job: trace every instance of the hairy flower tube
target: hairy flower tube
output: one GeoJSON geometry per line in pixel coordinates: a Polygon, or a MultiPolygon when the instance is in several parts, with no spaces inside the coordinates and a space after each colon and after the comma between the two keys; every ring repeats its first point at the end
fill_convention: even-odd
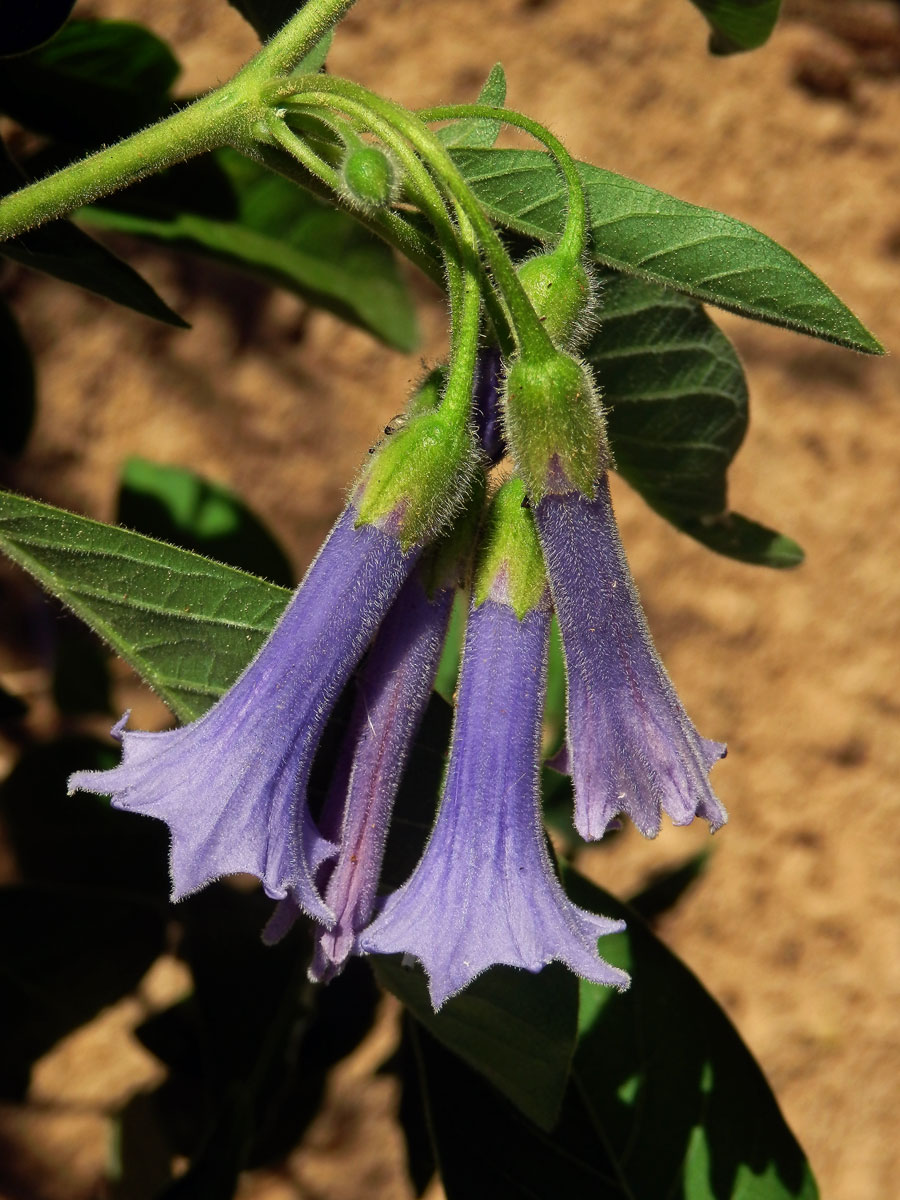
{"type": "MultiPolygon", "coordinates": [[[[597,956],[597,938],[624,928],[621,922],[597,916],[570,903],[553,870],[543,829],[539,800],[539,751],[550,615],[546,586],[534,575],[541,557],[532,531],[533,550],[508,541],[509,553],[497,553],[496,539],[480,568],[467,630],[449,763],[436,823],[419,864],[406,884],[388,897],[381,912],[358,940],[364,953],[409,953],[423,964],[435,1010],[493,964],[507,964],[535,972],[556,959],[587,979],[624,989],[629,977],[597,956]]],[[[522,529],[531,517],[520,505],[525,492],[516,481],[504,498],[505,511],[522,529]]]]}
{"type": "Polygon", "coordinates": [[[123,731],[121,764],[109,770],[75,772],[68,788],[111,795],[115,807],[163,819],[171,831],[172,900],[182,898],[222,875],[240,872],[254,873],[272,898],[286,898],[327,926],[335,917],[319,896],[314,880],[315,867],[332,849],[317,831],[306,804],[306,785],[315,750],[331,708],[419,554],[404,550],[396,537],[369,524],[356,528],[357,512],[352,505],[344,511],[268,640],[235,684],[207,713],[189,724],[164,732],[123,731]]]}
{"type": "Polygon", "coordinates": [[[725,745],[701,737],[687,716],[653,644],[618,533],[606,475],[602,475],[593,500],[577,491],[546,495],[535,507],[535,519],[543,548],[564,648],[568,695],[567,734],[568,766],[573,778],[576,799],[575,826],[585,839],[599,839],[617,814],[626,813],[645,836],[657,835],[664,810],[676,825],[688,824],[696,815],[707,819],[714,832],[728,817],[709,785],[708,771],[725,753],[725,745]]]}
{"type": "Polygon", "coordinates": [[[348,956],[356,949],[357,934],[372,918],[393,805],[412,742],[431,694],[455,592],[455,584],[438,588],[430,595],[422,571],[416,570],[408,579],[379,630],[357,681],[357,694],[323,816],[323,831],[330,835],[333,825],[338,825],[339,849],[336,861],[321,868],[329,873],[323,899],[336,918],[333,927],[319,929],[309,978],[325,982],[340,972],[348,956]],[[336,822],[327,809],[335,809],[342,815],[336,822]]]}
{"type": "Polygon", "coordinates": [[[172,899],[183,897],[226,873],[245,872],[258,876],[270,897],[284,899],[330,928],[336,918],[317,892],[315,868],[335,850],[315,827],[307,806],[306,786],[316,748],[332,707],[419,556],[423,544],[436,534],[442,514],[456,510],[467,494],[478,452],[469,430],[447,418],[434,436],[442,411],[419,413],[374,459],[271,636],[235,684],[205,715],[187,725],[163,733],[123,732],[123,761],[110,771],[76,772],[69,788],[112,795],[114,806],[162,818],[171,830],[172,899]],[[396,469],[392,478],[384,469],[385,456],[396,469]]]}

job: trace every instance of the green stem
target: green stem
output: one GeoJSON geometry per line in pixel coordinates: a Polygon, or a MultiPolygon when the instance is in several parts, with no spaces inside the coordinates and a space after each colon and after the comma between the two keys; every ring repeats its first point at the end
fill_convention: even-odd
{"type": "Polygon", "coordinates": [[[291,91],[302,93],[302,103],[307,104],[318,94],[329,99],[317,101],[339,107],[355,101],[366,113],[368,122],[378,116],[404,135],[431,165],[437,180],[467,214],[477,234],[487,258],[496,283],[508,307],[517,342],[522,353],[532,359],[553,357],[556,353],[555,347],[531,305],[502,242],[466,182],[441,143],[412,113],[348,80],[317,76],[292,82],[289,92],[282,88],[272,93],[272,102],[277,104],[288,99],[291,91]],[[341,105],[334,103],[340,97],[341,105]]]}
{"type": "Polygon", "coordinates": [[[545,126],[517,111],[480,104],[438,106],[417,111],[418,118],[425,123],[463,118],[490,119],[520,128],[545,145],[555,159],[567,186],[568,200],[565,226],[556,249],[571,258],[573,262],[578,261],[584,252],[587,235],[587,203],[583,185],[574,160],[566,148],[545,126]]]}
{"type": "Polygon", "coordinates": [[[0,241],[17,236],[38,225],[65,215],[74,209],[202,152],[229,144],[246,102],[239,92],[226,85],[146,129],[0,199],[0,241]]]}
{"type": "MultiPolygon", "coordinates": [[[[481,299],[480,268],[476,265],[475,269],[464,261],[458,265],[447,262],[451,285],[452,341],[449,374],[440,410],[452,424],[468,426],[471,418],[472,392],[480,331],[481,299]]],[[[460,229],[464,242],[468,243],[474,240],[473,230],[465,214],[459,213],[460,229]]]]}
{"type": "Polygon", "coordinates": [[[260,94],[274,75],[291,70],[352,5],[355,0],[311,0],[226,84],[162,120],[51,175],[0,199],[0,241],[15,237],[44,222],[58,218],[83,205],[201,153],[230,144],[245,150],[254,142],[255,126],[268,112],[260,94]]]}
{"type": "Polygon", "coordinates": [[[399,136],[394,125],[356,99],[339,95],[337,104],[331,92],[320,93],[317,75],[309,91],[304,88],[291,98],[291,106],[316,112],[321,110],[340,111],[357,120],[380,138],[396,155],[407,174],[407,180],[415,194],[415,198],[434,226],[445,254],[453,260],[462,256],[457,232],[450,219],[443,199],[428,170],[410,146],[405,137],[399,136]]]}
{"type": "Polygon", "coordinates": [[[283,74],[292,70],[326,33],[340,21],[357,0],[310,0],[277,32],[266,42],[262,48],[237,76],[267,78],[283,74]]]}
{"type": "MultiPolygon", "coordinates": [[[[371,213],[363,213],[341,202],[329,186],[324,186],[323,177],[309,167],[303,167],[291,150],[289,157],[276,148],[257,143],[250,157],[296,184],[333,203],[338,202],[344,211],[351,212],[355,219],[400,251],[439,287],[444,288],[445,278],[441,261],[433,242],[398,214],[387,210],[371,213]]],[[[296,137],[288,130],[290,137],[296,137]]]]}

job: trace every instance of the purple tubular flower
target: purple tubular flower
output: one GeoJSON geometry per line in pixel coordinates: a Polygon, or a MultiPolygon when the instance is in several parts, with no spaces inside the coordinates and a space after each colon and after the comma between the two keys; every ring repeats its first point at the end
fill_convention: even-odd
{"type": "Polygon", "coordinates": [[[546,845],[539,806],[538,762],[549,622],[545,605],[531,610],[520,621],[510,605],[489,598],[470,612],[449,765],[437,820],[423,857],[409,880],[388,898],[379,916],[359,938],[365,953],[407,953],[419,959],[428,975],[430,996],[435,1010],[492,964],[509,964],[534,972],[557,959],[585,978],[624,989],[629,977],[597,957],[597,937],[624,929],[623,923],[594,915],[571,904],[555,876],[546,845]]]}
{"type": "Polygon", "coordinates": [[[506,456],[507,450],[504,437],[499,393],[500,389],[501,358],[499,348],[489,347],[479,351],[478,355],[473,400],[473,417],[480,446],[494,465],[506,456]]]}
{"type": "MultiPolygon", "coordinates": [[[[325,902],[337,918],[332,928],[319,930],[310,976],[313,981],[327,981],[339,973],[349,955],[355,951],[358,933],[372,918],[392,808],[412,741],[430,698],[456,588],[443,586],[430,599],[418,570],[409,579],[382,624],[359,677],[357,697],[326,806],[343,809],[339,854],[326,884],[325,902]]],[[[325,830],[332,823],[325,814],[325,830]]]]}
{"type": "Polygon", "coordinates": [[[171,830],[172,900],[180,899],[222,875],[243,871],[258,876],[272,898],[289,897],[292,904],[328,926],[336,919],[316,890],[313,877],[317,866],[335,850],[318,832],[306,806],[306,784],[315,749],[332,706],[416,560],[418,548],[404,552],[397,538],[371,524],[355,528],[356,509],[350,504],[336,524],[270,637],[231,689],[201,718],[173,730],[156,733],[124,731],[122,763],[111,770],[77,772],[69,779],[70,792],[79,790],[112,795],[113,806],[163,819],[171,830]]]}
{"type": "Polygon", "coordinates": [[[727,751],[723,744],[700,737],[689,719],[655,649],[621,545],[610,498],[607,475],[602,476],[594,501],[575,491],[545,496],[535,508],[535,519],[544,552],[566,660],[568,696],[568,765],[573,777],[576,800],[575,825],[585,840],[599,839],[617,814],[626,813],[645,837],[657,835],[664,809],[676,825],[689,824],[696,814],[708,820],[714,832],[728,817],[709,785],[708,771],[727,751]]]}

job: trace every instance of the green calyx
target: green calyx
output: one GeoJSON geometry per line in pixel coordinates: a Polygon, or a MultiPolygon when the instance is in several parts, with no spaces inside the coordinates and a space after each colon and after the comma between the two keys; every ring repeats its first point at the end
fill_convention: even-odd
{"type": "Polygon", "coordinates": [[[578,491],[589,497],[593,496],[597,477],[609,466],[610,456],[603,414],[591,373],[585,365],[566,353],[558,352],[549,357],[533,359],[522,356],[511,361],[507,370],[505,388],[506,436],[517,468],[525,483],[530,500],[536,504],[545,494],[578,491]]]}
{"type": "Polygon", "coordinates": [[[592,271],[578,258],[558,249],[553,251],[539,253],[521,263],[517,269],[519,279],[534,309],[555,346],[562,348],[579,344],[593,330],[597,291],[592,271]]]}
{"type": "Polygon", "coordinates": [[[341,166],[341,180],[346,197],[352,203],[365,211],[372,211],[388,206],[394,198],[397,180],[394,166],[387,154],[377,147],[358,142],[354,145],[349,145],[341,166]]]}
{"type": "Polygon", "coordinates": [[[550,603],[545,565],[523,481],[515,476],[505,482],[493,497],[481,536],[475,573],[473,591],[476,607],[489,599],[510,605],[520,621],[530,612],[550,603]]]}
{"type": "Polygon", "coordinates": [[[357,494],[358,524],[375,524],[398,537],[405,550],[431,541],[451,520],[468,497],[479,458],[473,435],[468,427],[448,418],[444,411],[430,412],[426,411],[412,417],[404,427],[392,434],[377,448],[365,472],[357,494]]]}

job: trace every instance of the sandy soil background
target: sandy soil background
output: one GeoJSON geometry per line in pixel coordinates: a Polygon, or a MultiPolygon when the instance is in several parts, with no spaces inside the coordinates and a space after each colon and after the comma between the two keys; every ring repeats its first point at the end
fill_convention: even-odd
{"type": "MultiPolygon", "coordinates": [[[[730,745],[714,781],[731,814],[705,876],[661,927],[663,935],[726,1007],[767,1073],[829,1199],[863,1200],[894,1195],[900,1167],[897,1113],[900,1108],[898,813],[897,644],[900,590],[898,361],[872,361],[796,335],[722,316],[746,364],[752,395],[752,426],[731,478],[734,507],[797,537],[809,558],[796,573],[774,574],[717,558],[665,526],[622,484],[614,492],[626,545],[662,654],[700,730],[730,745]]],[[[361,0],[336,39],[329,65],[412,105],[470,98],[497,59],[507,68],[510,102],[551,125],[575,154],[693,201],[746,219],[789,247],[829,282],[890,349],[900,345],[900,5],[882,0],[786,0],[784,21],[767,49],[728,61],[708,58],[702,21],[688,3],[671,0],[441,0],[361,0]]],[[[41,363],[39,425],[10,485],[103,519],[112,518],[119,467],[129,453],[189,465],[237,489],[272,524],[300,570],[312,555],[378,425],[398,411],[419,365],[285,296],[246,293],[260,305],[252,330],[239,340],[232,284],[212,269],[180,269],[169,256],[117,243],[194,327],[190,333],[173,332],[48,281],[11,273],[3,278],[41,363]]],[[[5,1200],[76,1200],[101,1196],[109,1114],[129,1095],[158,1081],[159,1067],[128,1034],[142,1013],[169,1002],[183,984],[175,964],[162,960],[136,995],[57,1047],[37,1068],[29,1104],[0,1110],[0,1145],[8,1152],[5,1200]]],[[[243,1197],[403,1200],[399,1139],[391,1130],[392,1084],[365,1076],[392,1034],[389,1009],[374,1043],[332,1081],[330,1106],[282,1172],[246,1178],[243,1197]]],[[[175,44],[184,64],[183,89],[201,89],[227,77],[255,46],[249,28],[220,0],[91,0],[76,11],[141,20],[175,44]]],[[[702,830],[667,831],[651,845],[628,833],[615,854],[584,853],[582,867],[622,894],[706,841],[702,830]]],[[[433,290],[418,281],[426,356],[440,353],[445,312],[433,290]]],[[[26,658],[8,652],[0,664],[9,687],[40,692],[26,658]]],[[[156,702],[145,696],[136,715],[153,720],[156,702]]]]}

